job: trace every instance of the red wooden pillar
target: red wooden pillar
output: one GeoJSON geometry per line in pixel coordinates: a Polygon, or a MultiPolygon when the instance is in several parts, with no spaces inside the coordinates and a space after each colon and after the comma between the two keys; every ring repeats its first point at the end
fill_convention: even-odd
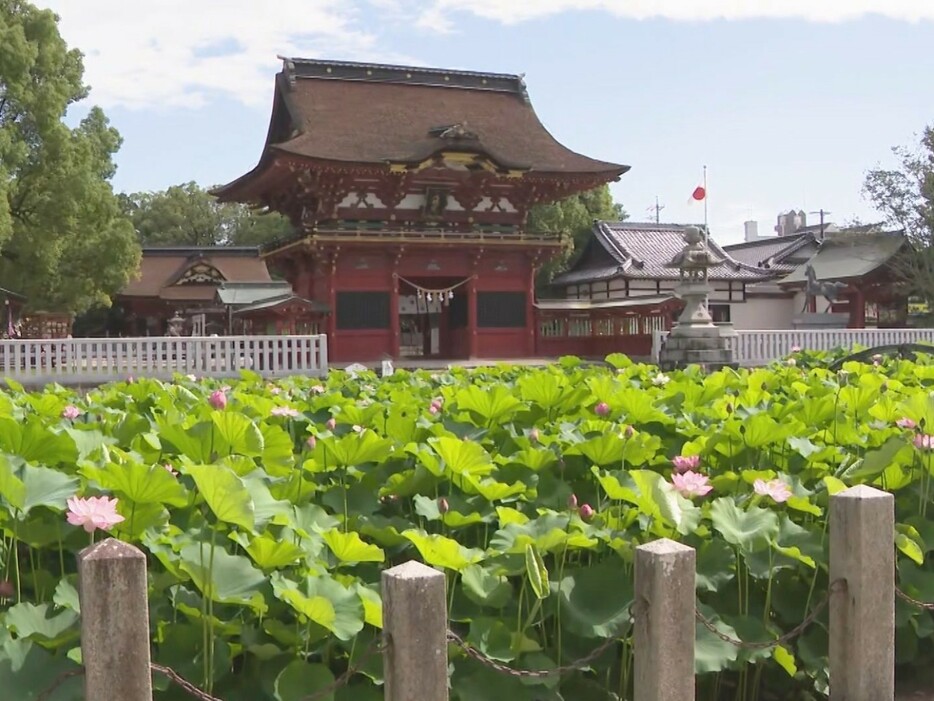
{"type": "Polygon", "coordinates": [[[400,358],[400,326],[399,303],[399,281],[394,269],[391,276],[390,285],[390,322],[391,342],[390,353],[393,360],[400,358]]]}
{"type": "Polygon", "coordinates": [[[478,356],[477,310],[477,279],[476,274],[472,274],[467,283],[467,293],[468,297],[467,318],[468,348],[468,358],[472,359],[478,356]]]}
{"type": "Polygon", "coordinates": [[[865,296],[863,292],[860,288],[856,288],[854,293],[851,298],[850,305],[850,328],[859,329],[865,328],[865,296]]]}
{"type": "Polygon", "coordinates": [[[330,311],[327,322],[327,337],[329,357],[333,360],[339,359],[339,353],[337,353],[337,332],[336,273],[337,259],[335,253],[330,263],[330,269],[327,279],[327,294],[328,304],[330,311]]]}

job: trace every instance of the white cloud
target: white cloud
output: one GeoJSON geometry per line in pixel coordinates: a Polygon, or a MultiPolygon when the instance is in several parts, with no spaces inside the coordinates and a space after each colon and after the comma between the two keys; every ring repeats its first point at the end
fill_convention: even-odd
{"type": "Polygon", "coordinates": [[[510,24],[576,10],[602,11],[621,18],[638,19],[662,18],[679,21],[695,21],[719,19],[769,19],[788,18],[827,22],[850,20],[871,14],[875,14],[898,20],[916,21],[934,19],[934,3],[929,0],[436,0],[428,11],[437,20],[438,13],[453,12],[468,12],[483,18],[510,24]]]}
{"type": "MultiPolygon", "coordinates": [[[[70,46],[79,48],[85,55],[85,80],[92,86],[91,101],[97,104],[135,108],[198,107],[219,94],[250,105],[267,106],[273,91],[272,77],[280,65],[277,54],[307,57],[339,57],[358,60],[401,60],[405,58],[379,51],[376,37],[354,27],[357,6],[349,0],[278,0],[272,5],[252,0],[44,0],[61,18],[60,30],[70,46]]],[[[375,0],[389,6],[393,0],[375,0]]]]}

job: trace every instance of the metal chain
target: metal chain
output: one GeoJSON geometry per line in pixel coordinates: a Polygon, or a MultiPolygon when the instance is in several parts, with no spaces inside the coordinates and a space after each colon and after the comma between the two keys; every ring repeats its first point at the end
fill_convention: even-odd
{"type": "Polygon", "coordinates": [[[805,618],[802,622],[786,633],[772,640],[759,642],[743,641],[722,633],[711,621],[701,614],[699,610],[695,609],[695,616],[709,631],[725,642],[742,649],[759,650],[768,649],[790,641],[802,634],[819,615],[829,603],[831,595],[845,588],[845,580],[840,579],[835,581],[830,587],[827,594],[805,618]]]}
{"type": "Polygon", "coordinates": [[[482,652],[465,641],[450,629],[447,634],[448,641],[458,645],[467,655],[486,666],[506,675],[519,678],[541,678],[565,674],[565,673],[578,670],[592,662],[598,658],[617,642],[617,638],[608,638],[602,644],[587,655],[569,664],[546,670],[533,670],[515,669],[490,658],[482,652]]]}
{"type": "Polygon", "coordinates": [[[151,669],[163,675],[180,687],[190,695],[202,701],[220,701],[222,700],[203,691],[182,677],[171,668],[155,663],[150,664],[151,669]]]}
{"type": "Polygon", "coordinates": [[[895,591],[898,598],[900,598],[907,603],[913,606],[930,611],[934,611],[934,603],[926,603],[913,598],[905,593],[896,586],[895,591]]]}

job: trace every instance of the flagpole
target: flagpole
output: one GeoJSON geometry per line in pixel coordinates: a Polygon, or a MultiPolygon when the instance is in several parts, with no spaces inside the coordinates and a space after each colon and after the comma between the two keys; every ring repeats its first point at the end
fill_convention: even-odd
{"type": "Polygon", "coordinates": [[[706,249],[708,245],[708,197],[709,193],[707,183],[707,166],[704,164],[703,169],[704,205],[704,245],[706,249]]]}

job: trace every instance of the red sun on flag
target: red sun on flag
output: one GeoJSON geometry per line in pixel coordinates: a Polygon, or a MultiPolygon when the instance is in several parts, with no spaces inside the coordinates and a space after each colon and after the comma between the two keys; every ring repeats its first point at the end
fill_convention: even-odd
{"type": "Polygon", "coordinates": [[[696,201],[701,201],[705,199],[706,195],[706,191],[704,187],[699,186],[695,188],[692,194],[692,199],[696,201]]]}

